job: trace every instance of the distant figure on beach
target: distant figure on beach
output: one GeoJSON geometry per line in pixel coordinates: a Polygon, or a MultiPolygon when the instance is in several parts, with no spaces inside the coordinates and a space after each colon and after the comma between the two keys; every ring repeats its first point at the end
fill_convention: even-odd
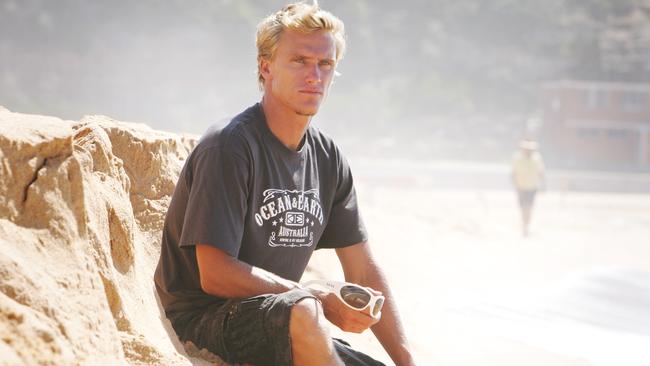
{"type": "Polygon", "coordinates": [[[519,204],[522,218],[522,232],[524,236],[528,236],[529,232],[529,227],[535,196],[538,190],[544,189],[544,174],[545,168],[541,154],[537,151],[538,143],[530,139],[523,139],[519,145],[519,150],[515,155],[512,166],[512,181],[517,191],[519,204]]]}

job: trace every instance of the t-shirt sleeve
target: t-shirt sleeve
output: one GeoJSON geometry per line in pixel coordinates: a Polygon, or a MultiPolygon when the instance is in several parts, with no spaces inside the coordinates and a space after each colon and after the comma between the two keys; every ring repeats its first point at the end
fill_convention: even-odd
{"type": "Polygon", "coordinates": [[[246,160],[234,152],[219,146],[206,148],[195,155],[191,164],[191,168],[187,170],[185,178],[187,182],[188,191],[188,199],[181,236],[179,243],[180,247],[189,247],[199,244],[211,245],[224,251],[233,256],[237,256],[241,245],[245,216],[247,208],[248,182],[248,165],[246,160]]]}
{"type": "Polygon", "coordinates": [[[338,180],[333,205],[330,211],[326,227],[319,241],[316,249],[327,248],[341,248],[365,241],[369,238],[359,210],[352,174],[348,163],[344,157],[341,157],[339,168],[338,180]]]}

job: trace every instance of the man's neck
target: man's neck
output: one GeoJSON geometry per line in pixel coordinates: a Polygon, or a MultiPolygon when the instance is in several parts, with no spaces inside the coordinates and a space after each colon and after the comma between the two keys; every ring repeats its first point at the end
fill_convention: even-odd
{"type": "Polygon", "coordinates": [[[272,133],[288,148],[294,151],[298,150],[301,141],[310,122],[311,116],[304,116],[298,114],[272,98],[264,96],[261,103],[267,124],[272,133]]]}

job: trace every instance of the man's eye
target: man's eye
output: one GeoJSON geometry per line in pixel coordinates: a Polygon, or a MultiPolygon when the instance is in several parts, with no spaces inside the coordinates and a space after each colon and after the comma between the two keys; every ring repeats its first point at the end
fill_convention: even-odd
{"type": "Polygon", "coordinates": [[[323,61],[320,63],[321,67],[329,69],[330,68],[333,66],[333,63],[329,61],[323,61]]]}
{"type": "Polygon", "coordinates": [[[305,63],[305,59],[303,58],[298,58],[293,60],[294,62],[299,64],[303,64],[305,63]]]}

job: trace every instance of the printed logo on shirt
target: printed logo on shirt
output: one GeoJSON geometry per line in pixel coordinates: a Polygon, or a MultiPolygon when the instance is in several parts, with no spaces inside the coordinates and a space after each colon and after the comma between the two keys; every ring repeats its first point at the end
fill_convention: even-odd
{"type": "Polygon", "coordinates": [[[261,227],[266,223],[270,223],[272,231],[268,240],[269,247],[297,247],[312,246],[314,242],[314,229],[323,225],[323,214],[317,189],[311,189],[307,191],[272,189],[268,189],[263,192],[263,199],[262,204],[254,216],[257,225],[261,227]]]}

